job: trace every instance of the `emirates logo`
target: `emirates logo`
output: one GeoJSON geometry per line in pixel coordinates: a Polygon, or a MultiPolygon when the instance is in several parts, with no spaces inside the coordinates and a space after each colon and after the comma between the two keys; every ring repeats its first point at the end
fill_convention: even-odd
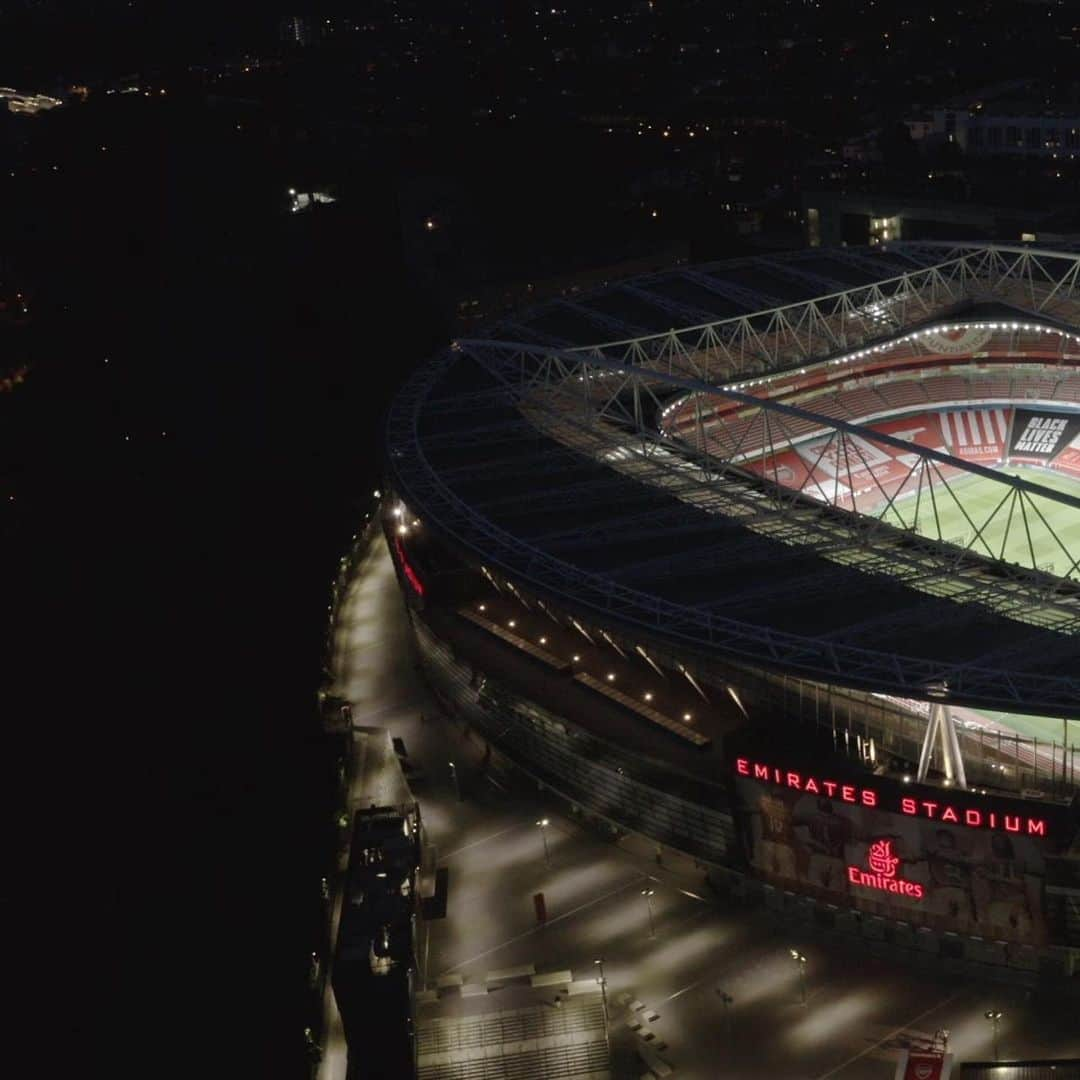
{"type": "Polygon", "coordinates": [[[875,840],[869,847],[867,853],[867,862],[870,871],[851,865],[847,866],[847,877],[851,885],[897,894],[916,900],[923,899],[925,890],[921,883],[903,880],[896,875],[901,861],[899,857],[893,854],[893,841],[890,837],[875,840]]]}
{"type": "Polygon", "coordinates": [[[892,839],[881,839],[871,845],[868,852],[867,861],[872,871],[883,877],[894,878],[900,859],[892,854],[892,839]]]}

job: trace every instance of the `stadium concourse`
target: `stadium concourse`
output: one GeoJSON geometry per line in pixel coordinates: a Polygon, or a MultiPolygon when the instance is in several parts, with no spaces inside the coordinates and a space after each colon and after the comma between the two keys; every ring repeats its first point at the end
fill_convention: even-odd
{"type": "Polygon", "coordinates": [[[1080,911],[1076,731],[1080,700],[1080,255],[968,244],[895,244],[869,249],[813,250],[650,275],[546,303],[453,346],[417,370],[396,397],[387,420],[384,524],[420,664],[443,710],[483,738],[486,755],[560,797],[571,814],[695,860],[715,888],[924,963],[946,964],[978,977],[1080,985],[1080,911]]]}

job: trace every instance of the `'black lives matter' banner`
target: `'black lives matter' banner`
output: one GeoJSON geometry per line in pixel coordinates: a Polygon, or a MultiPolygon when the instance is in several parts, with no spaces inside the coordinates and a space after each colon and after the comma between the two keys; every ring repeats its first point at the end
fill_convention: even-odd
{"type": "Polygon", "coordinates": [[[1017,408],[1014,415],[1010,448],[1010,456],[1037,458],[1048,461],[1067,446],[1080,431],[1080,414],[1055,413],[1017,408]]]}

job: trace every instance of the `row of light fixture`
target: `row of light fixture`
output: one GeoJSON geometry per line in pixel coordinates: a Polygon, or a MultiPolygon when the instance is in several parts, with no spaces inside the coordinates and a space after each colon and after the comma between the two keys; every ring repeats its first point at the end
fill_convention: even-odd
{"type": "MultiPolygon", "coordinates": [[[[893,349],[900,345],[943,333],[957,332],[970,329],[1019,331],[1058,335],[1080,345],[1080,336],[1059,329],[1036,324],[1012,322],[985,322],[953,324],[922,329],[881,344],[865,348],[821,363],[835,365],[846,364],[893,349]]],[[[724,385],[722,389],[730,391],[741,391],[772,382],[777,378],[796,374],[792,372],[781,372],[749,380],[724,385]]],[[[661,413],[662,423],[666,424],[671,412],[683,405],[691,395],[684,395],[665,406],[661,413]]],[[[797,374],[804,375],[808,373],[808,368],[804,367],[798,370],[797,374]]],[[[814,363],[811,368],[820,366],[814,363]]]]}
{"type": "MultiPolygon", "coordinates": [[[[643,693],[643,700],[647,703],[651,703],[655,697],[650,690],[643,693]]],[[[613,684],[618,677],[615,672],[609,671],[606,675],[606,681],[613,684]]],[[[693,713],[684,711],[682,718],[685,723],[693,723],[693,713]]],[[[507,627],[512,630],[517,628],[517,620],[512,618],[507,621],[507,627]]],[[[538,639],[538,643],[542,646],[548,645],[548,638],[542,634],[538,639]]],[[[572,655],[572,662],[576,664],[581,662],[581,655],[576,653],[572,655]]],[[[478,608],[479,612],[484,613],[488,610],[486,603],[479,603],[478,608]]]]}

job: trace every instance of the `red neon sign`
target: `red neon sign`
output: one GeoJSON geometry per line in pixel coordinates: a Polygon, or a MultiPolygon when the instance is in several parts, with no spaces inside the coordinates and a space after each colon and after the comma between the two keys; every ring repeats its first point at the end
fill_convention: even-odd
{"type": "Polygon", "coordinates": [[[823,795],[829,798],[839,798],[845,802],[871,807],[877,806],[878,800],[876,790],[843,784],[830,780],[819,779],[792,771],[787,771],[761,763],[751,762],[744,758],[737,758],[736,763],[736,770],[742,775],[788,787],[811,794],[823,795]]]}
{"type": "MultiPolygon", "coordinates": [[[[1047,836],[1047,823],[1045,819],[970,807],[957,807],[943,802],[906,796],[899,799],[899,807],[892,811],[911,816],[922,817],[948,824],[961,825],[974,828],[986,828],[1042,837],[1047,836]]],[[[876,789],[841,783],[739,757],[735,761],[736,773],[751,779],[785,787],[813,795],[819,795],[866,807],[888,809],[882,805],[876,789]]]]}
{"type": "Polygon", "coordinates": [[[867,858],[868,863],[874,872],[886,877],[895,877],[897,867],[900,861],[899,857],[892,855],[892,840],[885,839],[878,841],[871,845],[867,858]]]}
{"type": "Polygon", "coordinates": [[[948,805],[904,796],[901,800],[901,813],[913,816],[924,816],[947,823],[1004,830],[1015,833],[1024,832],[1028,835],[1044,836],[1046,832],[1046,823],[1044,819],[1025,817],[970,808],[959,810],[948,805]]]}
{"type": "Polygon", "coordinates": [[[395,548],[404,574],[410,585],[419,596],[423,596],[425,591],[422,583],[409,562],[406,556],[400,537],[395,537],[395,548]]]}
{"type": "Polygon", "coordinates": [[[892,839],[885,838],[875,841],[868,850],[867,859],[870,871],[851,865],[847,867],[848,880],[853,885],[907,896],[920,901],[924,895],[924,887],[921,883],[908,881],[896,876],[901,859],[892,852],[892,839]]]}

